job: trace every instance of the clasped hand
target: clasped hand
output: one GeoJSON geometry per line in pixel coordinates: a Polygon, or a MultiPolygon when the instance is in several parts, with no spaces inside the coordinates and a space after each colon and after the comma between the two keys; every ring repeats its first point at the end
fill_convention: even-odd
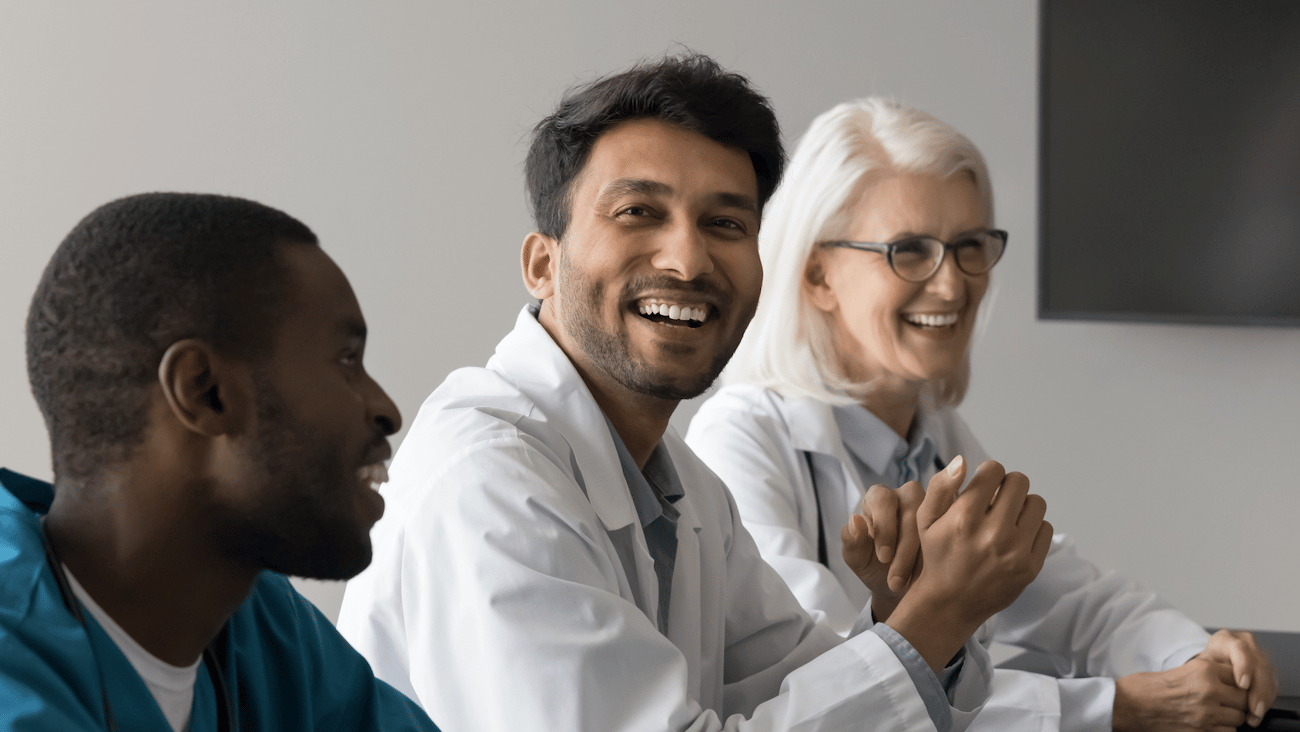
{"type": "Polygon", "coordinates": [[[873,593],[872,606],[876,621],[887,621],[931,662],[926,650],[917,643],[932,644],[936,659],[956,641],[954,652],[986,618],[1009,605],[1039,573],[1050,545],[1053,527],[1045,521],[1046,503],[1040,496],[1028,494],[1029,481],[1022,473],[1006,473],[1000,464],[989,460],[977,468],[966,490],[959,492],[968,468],[960,456],[931,480],[928,491],[913,481],[896,491],[876,485],[865,495],[861,509],[841,532],[844,560],[873,593]],[[914,641],[905,628],[918,636],[914,641]]]}
{"type": "MultiPolygon", "coordinates": [[[[960,455],[948,468],[935,475],[926,491],[914,480],[895,491],[881,484],[871,488],[841,534],[844,560],[871,591],[874,620],[888,622],[903,601],[920,594],[957,610],[969,633],[992,614],[1008,606],[1039,573],[1049,547],[1052,528],[1043,518],[1047,506],[1040,496],[1028,494],[1028,480],[1021,473],[1006,474],[1000,465],[989,460],[978,468],[967,490],[957,495],[967,472],[960,455]]],[[[1113,726],[1117,730],[1232,730],[1244,722],[1256,726],[1277,695],[1276,670],[1250,633],[1222,629],[1212,636],[1204,651],[1186,664],[1166,671],[1133,674],[1116,680],[1113,726]]]]}

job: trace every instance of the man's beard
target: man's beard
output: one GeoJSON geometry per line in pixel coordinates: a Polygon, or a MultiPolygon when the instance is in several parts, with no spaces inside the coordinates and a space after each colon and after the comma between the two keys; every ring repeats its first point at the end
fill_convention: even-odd
{"type": "MultiPolygon", "coordinates": [[[[716,380],[738,346],[744,329],[740,328],[712,359],[707,370],[688,380],[683,380],[660,376],[647,362],[633,358],[627,338],[604,330],[599,324],[599,315],[605,307],[605,288],[603,284],[590,282],[574,268],[562,246],[560,260],[561,297],[566,304],[560,315],[565,331],[573,337],[592,363],[624,387],[637,393],[664,400],[679,401],[691,399],[704,393],[716,380]]],[[[638,278],[625,285],[618,301],[627,303],[636,293],[650,290],[689,293],[707,293],[720,300],[720,307],[728,306],[733,299],[713,285],[696,280],[687,282],[666,277],[654,278],[638,278]]],[[[747,324],[752,312],[740,322],[747,324]]]]}
{"type": "Polygon", "coordinates": [[[372,549],[367,526],[362,526],[356,516],[353,493],[358,490],[353,471],[345,467],[338,445],[319,440],[313,443],[314,428],[291,414],[275,389],[262,380],[256,386],[258,401],[258,440],[249,459],[255,472],[252,479],[265,486],[263,500],[243,515],[228,516],[220,533],[229,550],[246,558],[259,567],[284,574],[327,580],[349,579],[370,564],[372,549]]]}

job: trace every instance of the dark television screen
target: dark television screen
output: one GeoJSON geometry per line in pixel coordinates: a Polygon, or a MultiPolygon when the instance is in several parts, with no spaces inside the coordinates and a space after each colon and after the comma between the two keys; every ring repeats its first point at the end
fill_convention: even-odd
{"type": "Polygon", "coordinates": [[[1039,316],[1058,319],[1174,321],[1300,326],[1300,0],[1043,0],[1040,6],[1040,199],[1039,316]]]}

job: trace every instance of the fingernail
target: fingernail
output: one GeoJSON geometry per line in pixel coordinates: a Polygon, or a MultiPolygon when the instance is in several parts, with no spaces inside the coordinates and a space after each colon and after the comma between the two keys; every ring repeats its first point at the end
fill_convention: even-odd
{"type": "Polygon", "coordinates": [[[1250,688],[1251,678],[1249,674],[1243,674],[1238,681],[1239,688],[1243,690],[1247,690],[1250,688]]]}
{"type": "Polygon", "coordinates": [[[950,477],[956,477],[964,464],[964,460],[961,455],[957,455],[949,464],[946,469],[947,473],[950,477]]]}
{"type": "Polygon", "coordinates": [[[881,562],[887,563],[891,561],[893,556],[893,549],[889,546],[881,546],[878,551],[878,556],[881,562]]]}
{"type": "Polygon", "coordinates": [[[1258,727],[1263,718],[1253,715],[1249,715],[1246,721],[1250,727],[1258,727]]]}
{"type": "Polygon", "coordinates": [[[1266,705],[1263,701],[1259,701],[1256,705],[1255,710],[1255,715],[1258,719],[1262,719],[1265,714],[1267,713],[1268,709],[1266,705]]]}

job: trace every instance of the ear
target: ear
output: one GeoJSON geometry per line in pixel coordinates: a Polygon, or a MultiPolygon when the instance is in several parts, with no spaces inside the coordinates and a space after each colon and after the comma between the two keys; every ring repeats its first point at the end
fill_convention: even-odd
{"type": "Polygon", "coordinates": [[[817,308],[825,312],[834,312],[838,307],[838,301],[833,288],[826,276],[829,256],[823,247],[814,247],[805,265],[804,276],[802,286],[810,301],[817,308]]]}
{"type": "Polygon", "coordinates": [[[253,410],[251,383],[243,365],[218,356],[211,346],[199,339],[185,339],[172,344],[164,354],[159,366],[158,377],[162,392],[173,415],[186,429],[209,437],[238,433],[253,410]]]}
{"type": "Polygon", "coordinates": [[[556,293],[559,256],[559,241],[538,232],[531,232],[524,240],[521,255],[524,284],[531,295],[541,300],[546,300],[556,293]]]}

